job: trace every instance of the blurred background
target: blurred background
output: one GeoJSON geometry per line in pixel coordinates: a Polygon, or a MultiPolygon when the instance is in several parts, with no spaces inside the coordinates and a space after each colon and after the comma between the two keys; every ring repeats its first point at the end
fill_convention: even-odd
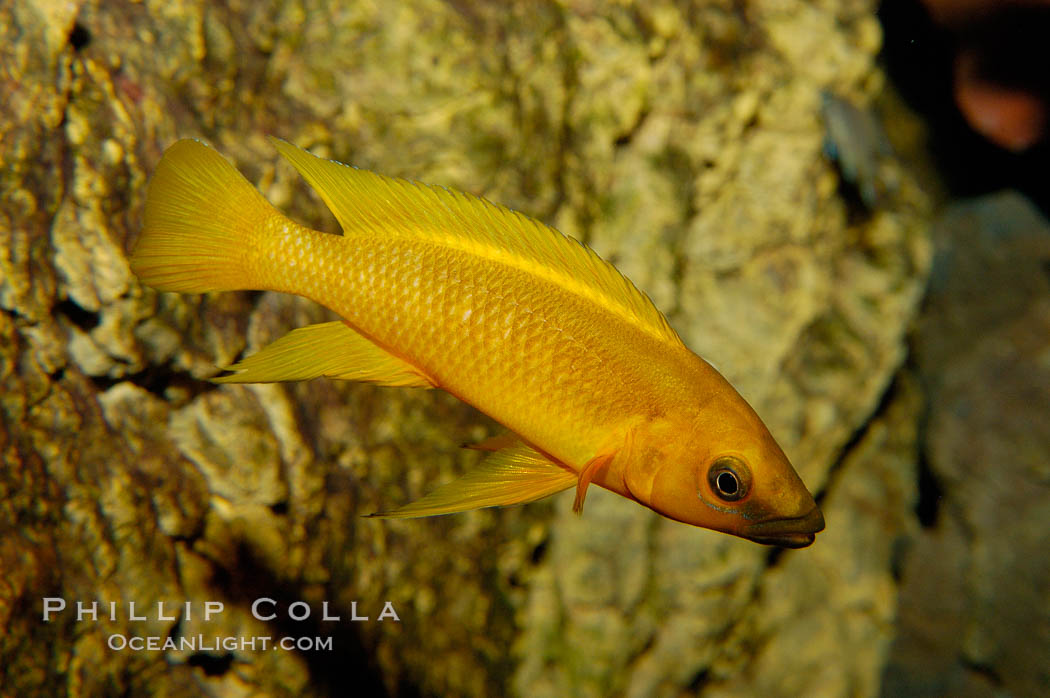
{"type": "Polygon", "coordinates": [[[1050,269],[1048,2],[789,0],[411,2],[26,0],[0,5],[0,650],[0,695],[208,695],[837,696],[1035,696],[1050,688],[1050,269]],[[293,328],[332,317],[307,300],[266,292],[175,296],[140,286],[126,263],[140,227],[147,180],[165,148],[180,137],[200,137],[222,151],[272,202],[304,224],[336,233],[335,220],[266,141],[270,134],[350,164],[472,192],[530,214],[589,244],[650,295],[690,347],[715,364],[759,412],[821,504],[828,525],[809,549],[782,551],[671,522],[608,492],[590,492],[583,517],[571,514],[571,494],[522,507],[411,521],[371,521],[360,516],[411,500],[475,464],[478,455],[458,446],[498,432],[498,426],[446,394],[331,382],[218,387],[205,379],[293,328]],[[133,651],[113,637],[310,639],[290,652],[201,643],[193,649],[133,651]],[[44,598],[66,599],[68,610],[43,620],[44,598]],[[252,615],[257,598],[273,599],[273,620],[252,615]],[[97,618],[76,618],[76,602],[100,604],[97,618]],[[223,613],[205,618],[205,603],[222,602],[223,613]],[[399,617],[379,619],[388,601],[399,617]]]}

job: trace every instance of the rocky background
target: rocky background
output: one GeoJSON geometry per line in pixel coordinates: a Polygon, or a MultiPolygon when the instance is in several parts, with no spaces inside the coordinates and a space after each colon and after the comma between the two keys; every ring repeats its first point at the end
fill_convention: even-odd
{"type": "Polygon", "coordinates": [[[895,144],[922,141],[921,127],[890,97],[875,61],[882,39],[872,1],[714,0],[692,2],[323,2],[316,0],[129,2],[25,0],[0,9],[0,694],[391,695],[852,695],[1004,692],[1023,696],[1049,681],[1050,573],[1045,553],[1050,451],[1050,251],[1045,221],[1010,196],[953,209],[932,234],[934,184],[897,163],[862,124],[870,104],[890,113],[895,144]],[[607,492],[591,492],[582,519],[570,513],[570,495],[523,507],[412,521],[370,521],[360,515],[409,500],[470,467],[478,456],[457,446],[495,432],[491,421],[445,394],[331,382],[217,387],[203,379],[296,326],[325,320],[328,312],[301,299],[269,293],[161,294],[140,286],[128,269],[148,176],[166,146],[181,136],[202,137],[228,156],[276,205],[321,230],[337,229],[321,203],[276,156],[265,136],[279,135],[328,158],[470,191],[532,214],[587,242],[647,291],[692,348],[712,360],[755,406],[822,503],[828,526],[810,549],[781,551],[674,523],[607,492]],[[332,651],[115,652],[107,644],[112,635],[331,637],[332,651]],[[278,620],[259,622],[249,608],[259,596],[277,600],[278,620]],[[66,598],[72,609],[42,622],[42,597],[66,598]],[[99,620],[75,620],[75,602],[100,602],[99,620]],[[300,600],[314,608],[308,620],[290,620],[287,607],[300,600]],[[841,120],[845,132],[825,156],[825,138],[841,120]],[[204,601],[223,601],[224,613],[205,621],[204,601]],[[936,248],[933,292],[919,311],[936,248]],[[174,621],[157,617],[157,601],[176,611],[174,621]],[[389,600],[401,621],[377,619],[389,600]],[[341,622],[321,620],[324,600],[341,622]],[[149,619],[131,622],[129,600],[149,619]]]}

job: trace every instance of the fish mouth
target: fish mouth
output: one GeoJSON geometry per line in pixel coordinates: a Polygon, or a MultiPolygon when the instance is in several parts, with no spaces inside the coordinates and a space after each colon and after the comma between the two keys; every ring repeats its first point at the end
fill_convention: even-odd
{"type": "Polygon", "coordinates": [[[774,545],[787,548],[801,548],[809,546],[814,542],[816,533],[822,531],[825,527],[825,521],[819,508],[815,506],[808,513],[800,517],[792,518],[781,518],[760,522],[747,527],[742,533],[743,536],[757,543],[768,545],[774,545]]]}

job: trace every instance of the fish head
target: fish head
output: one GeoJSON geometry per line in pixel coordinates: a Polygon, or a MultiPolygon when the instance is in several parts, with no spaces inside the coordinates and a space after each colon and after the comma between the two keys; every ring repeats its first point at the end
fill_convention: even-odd
{"type": "Polygon", "coordinates": [[[653,472],[647,505],[665,516],[686,523],[738,536],[763,544],[794,548],[806,547],[814,541],[816,533],[824,529],[824,519],[814,499],[771,434],[742,398],[729,409],[703,410],[700,420],[684,430],[686,436],[665,441],[659,451],[659,461],[653,472]]]}

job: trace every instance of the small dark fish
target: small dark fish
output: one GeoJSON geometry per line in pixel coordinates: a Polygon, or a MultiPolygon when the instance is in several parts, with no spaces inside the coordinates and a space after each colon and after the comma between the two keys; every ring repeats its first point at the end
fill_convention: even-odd
{"type": "Polygon", "coordinates": [[[821,112],[825,122],[824,152],[826,156],[836,164],[845,183],[855,189],[865,207],[870,210],[875,209],[889,190],[884,170],[885,163],[893,157],[892,149],[883,129],[874,112],[858,108],[849,101],[825,90],[821,94],[821,112]]]}

